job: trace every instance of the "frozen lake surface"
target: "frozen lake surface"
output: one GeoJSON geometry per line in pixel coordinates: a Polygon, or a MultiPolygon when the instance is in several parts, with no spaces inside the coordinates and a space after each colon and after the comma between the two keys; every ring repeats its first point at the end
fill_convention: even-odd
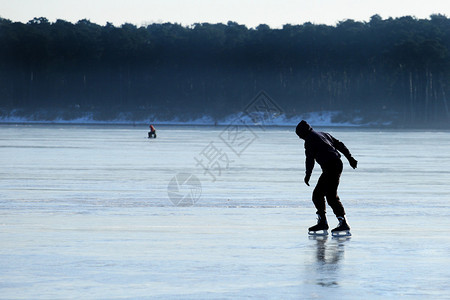
{"type": "MultiPolygon", "coordinates": [[[[312,239],[307,236],[307,228],[315,223],[315,210],[310,199],[313,187],[304,186],[304,145],[295,135],[294,128],[247,128],[241,131],[225,127],[194,127],[158,126],[158,139],[146,139],[147,127],[118,126],[28,125],[0,125],[0,299],[110,299],[133,298],[194,299],[233,299],[242,298],[271,299],[384,299],[389,298],[442,299],[450,296],[450,133],[443,131],[408,131],[323,128],[345,143],[359,162],[358,170],[352,170],[345,160],[340,193],[353,234],[350,239],[312,239]]],[[[311,182],[315,184],[321,169],[316,165],[311,182]]],[[[329,214],[330,227],[334,227],[338,222],[329,214]]]]}

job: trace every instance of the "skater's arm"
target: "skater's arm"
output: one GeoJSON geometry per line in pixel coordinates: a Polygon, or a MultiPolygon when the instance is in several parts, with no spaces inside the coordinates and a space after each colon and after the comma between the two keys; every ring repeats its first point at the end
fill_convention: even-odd
{"type": "Polygon", "coordinates": [[[350,152],[347,147],[346,147],[344,143],[343,143],[330,135],[331,138],[333,142],[333,146],[340,152],[348,159],[352,156],[350,152]]]}
{"type": "Polygon", "coordinates": [[[306,158],[305,163],[305,170],[306,168],[304,181],[309,187],[309,180],[311,176],[313,168],[314,168],[315,160],[312,152],[305,147],[305,154],[306,158]]]}
{"type": "Polygon", "coordinates": [[[309,186],[309,182],[312,172],[315,162],[313,158],[312,160],[307,158],[305,162],[306,170],[304,180],[305,184],[309,186]]]}
{"type": "Polygon", "coordinates": [[[311,140],[305,140],[304,148],[305,150],[305,158],[306,156],[305,163],[305,175],[304,180],[305,184],[309,186],[309,182],[315,163],[315,156],[316,154],[315,147],[314,143],[311,143],[311,140]]]}
{"type": "Polygon", "coordinates": [[[357,162],[352,156],[350,152],[346,146],[345,145],[345,144],[340,141],[336,139],[330,135],[331,139],[332,137],[334,147],[346,157],[350,164],[353,169],[355,169],[357,166],[357,162]]]}

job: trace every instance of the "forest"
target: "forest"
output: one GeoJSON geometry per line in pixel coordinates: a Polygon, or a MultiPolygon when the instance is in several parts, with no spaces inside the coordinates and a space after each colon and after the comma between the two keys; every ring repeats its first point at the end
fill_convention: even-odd
{"type": "Polygon", "coordinates": [[[102,26],[83,19],[74,24],[63,20],[51,22],[44,18],[36,18],[25,24],[0,18],[0,117],[13,113],[25,116],[32,115],[36,118],[51,119],[57,116],[70,120],[91,112],[96,120],[109,120],[122,116],[132,120],[142,120],[154,116],[161,120],[179,119],[186,120],[207,115],[217,119],[242,111],[259,91],[265,91],[288,117],[303,113],[323,111],[339,111],[342,119],[360,118],[362,122],[387,121],[398,127],[429,127],[450,128],[450,115],[448,99],[450,92],[450,19],[443,15],[432,15],[427,19],[417,19],[410,16],[384,19],[375,14],[366,22],[344,20],[334,26],[306,23],[299,25],[288,24],[276,29],[263,24],[251,29],[231,21],[226,24],[199,23],[188,26],[170,23],[139,26],[127,24],[117,27],[110,23],[102,26]]]}

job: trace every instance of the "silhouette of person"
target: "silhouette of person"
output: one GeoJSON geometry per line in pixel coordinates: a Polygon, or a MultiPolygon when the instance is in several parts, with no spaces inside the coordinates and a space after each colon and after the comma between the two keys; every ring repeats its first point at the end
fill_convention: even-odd
{"type": "Polygon", "coordinates": [[[340,177],[343,169],[343,165],[340,158],[342,153],[348,160],[354,170],[357,166],[357,162],[352,156],[346,146],[340,141],[336,139],[328,133],[322,132],[316,132],[306,121],[302,120],[296,127],[296,134],[305,141],[304,144],[306,158],[305,163],[306,169],[304,182],[308,185],[316,161],[322,168],[322,173],[317,183],[312,195],[312,200],[317,210],[318,220],[317,225],[310,227],[309,234],[315,234],[322,232],[321,234],[327,234],[328,226],[326,218],[326,208],[325,197],[328,204],[332,209],[339,222],[338,226],[332,230],[333,235],[343,233],[350,235],[350,228],[347,223],[345,216],[345,211],[343,206],[337,193],[340,177]]]}

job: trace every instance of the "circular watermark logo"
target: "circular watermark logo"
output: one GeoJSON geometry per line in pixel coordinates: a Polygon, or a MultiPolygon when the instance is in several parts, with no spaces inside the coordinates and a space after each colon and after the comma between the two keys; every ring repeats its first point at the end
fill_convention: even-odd
{"type": "Polygon", "coordinates": [[[200,198],[202,190],[201,183],[199,179],[195,175],[188,173],[179,173],[172,178],[168,185],[168,196],[172,203],[176,206],[191,206],[195,204],[200,198]]]}

